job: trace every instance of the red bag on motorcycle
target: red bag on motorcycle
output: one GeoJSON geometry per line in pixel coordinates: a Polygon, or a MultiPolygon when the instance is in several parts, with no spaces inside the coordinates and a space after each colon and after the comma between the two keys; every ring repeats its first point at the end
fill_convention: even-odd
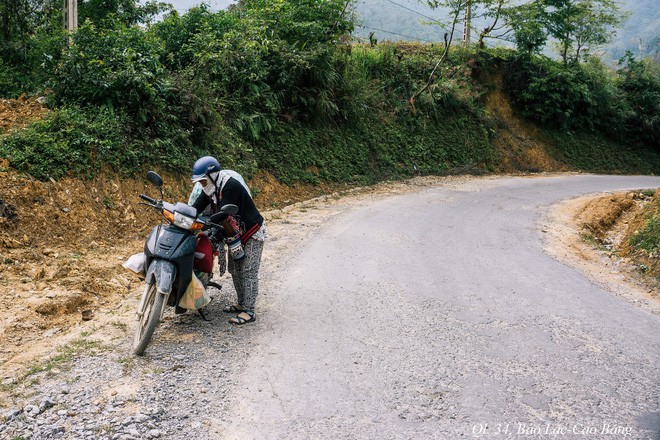
{"type": "Polygon", "coordinates": [[[208,273],[212,273],[213,267],[213,251],[211,243],[208,237],[202,233],[197,236],[197,243],[195,252],[194,265],[194,269],[203,272],[208,273]]]}

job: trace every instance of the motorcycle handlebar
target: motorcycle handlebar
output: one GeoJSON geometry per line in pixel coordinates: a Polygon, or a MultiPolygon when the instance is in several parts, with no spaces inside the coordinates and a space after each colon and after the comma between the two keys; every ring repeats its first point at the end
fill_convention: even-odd
{"type": "Polygon", "coordinates": [[[152,204],[156,204],[157,202],[157,200],[143,194],[140,194],[139,197],[144,200],[152,204]]]}

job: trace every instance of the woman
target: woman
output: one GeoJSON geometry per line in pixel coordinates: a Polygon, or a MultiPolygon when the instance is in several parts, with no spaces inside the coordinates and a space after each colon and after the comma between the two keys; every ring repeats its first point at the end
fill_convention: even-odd
{"type": "Polygon", "coordinates": [[[235,204],[238,208],[237,218],[240,238],[244,251],[244,257],[238,260],[229,257],[228,271],[231,275],[237,294],[237,303],[226,307],[224,311],[228,313],[238,313],[228,321],[236,325],[242,325],[256,320],[254,309],[258,290],[258,275],[264,242],[267,238],[264,220],[254,204],[251,194],[242,176],[234,171],[222,169],[219,162],[214,157],[206,156],[197,160],[193,167],[192,179],[193,183],[199,182],[203,188],[203,192],[192,205],[200,212],[204,211],[210,203],[213,214],[227,204],[235,204]]]}

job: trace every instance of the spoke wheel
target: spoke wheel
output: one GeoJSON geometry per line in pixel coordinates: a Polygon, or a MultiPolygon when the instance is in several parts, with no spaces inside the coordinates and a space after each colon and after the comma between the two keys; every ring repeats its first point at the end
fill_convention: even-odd
{"type": "Polygon", "coordinates": [[[138,355],[142,355],[146,349],[159,322],[165,299],[165,295],[159,293],[155,281],[148,286],[147,294],[145,300],[144,312],[138,322],[133,347],[134,354],[138,355]]]}

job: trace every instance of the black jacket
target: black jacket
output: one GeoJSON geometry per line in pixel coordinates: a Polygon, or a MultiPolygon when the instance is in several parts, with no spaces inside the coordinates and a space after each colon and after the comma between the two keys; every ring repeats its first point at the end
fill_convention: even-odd
{"type": "MultiPolygon", "coordinates": [[[[229,178],[218,196],[219,204],[212,208],[214,213],[227,204],[233,204],[238,207],[238,211],[237,215],[240,221],[242,232],[241,240],[244,244],[253,234],[257,232],[262,225],[264,220],[255,205],[253,200],[245,188],[240,182],[233,178],[229,178]]],[[[201,212],[213,201],[206,193],[202,193],[193,204],[193,207],[197,209],[197,212],[201,212]]]]}

